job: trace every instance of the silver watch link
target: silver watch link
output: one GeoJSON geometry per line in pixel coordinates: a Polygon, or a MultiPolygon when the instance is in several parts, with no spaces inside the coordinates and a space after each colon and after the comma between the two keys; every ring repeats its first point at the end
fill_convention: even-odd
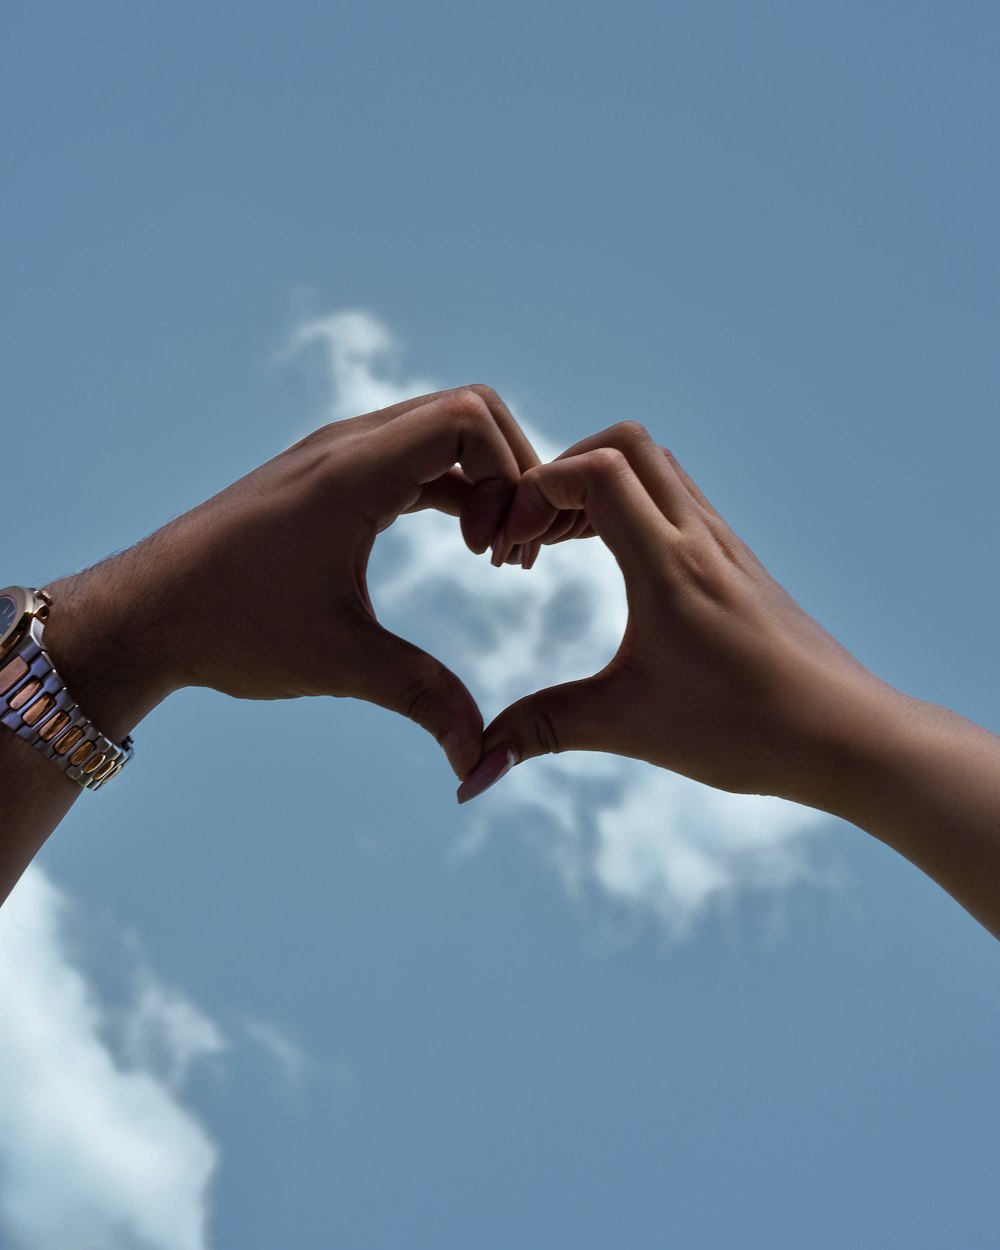
{"type": "Polygon", "coordinates": [[[77,705],[65,687],[43,643],[44,627],[52,601],[45,592],[17,586],[0,590],[0,722],[22,738],[84,788],[94,790],[118,774],[133,754],[131,738],[118,745],[99,731],[77,705]]]}

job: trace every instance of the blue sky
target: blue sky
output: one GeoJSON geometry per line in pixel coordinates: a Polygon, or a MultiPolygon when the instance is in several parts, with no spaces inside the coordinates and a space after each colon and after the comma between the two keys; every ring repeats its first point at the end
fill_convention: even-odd
{"type": "MultiPolygon", "coordinates": [[[[36,585],[130,543],[330,418],[431,386],[491,382],[551,451],[625,416],[646,421],[783,583],[862,660],[894,684],[1000,730],[995,634],[1000,301],[996,247],[999,17],[989,4],[507,4],[35,4],[7,14],[0,44],[4,247],[1,375],[8,552],[3,581],[36,585]]],[[[915,870],[857,830],[783,804],[721,797],[638,765],[569,757],[530,763],[479,803],[457,809],[447,763],[423,731],[378,709],[349,703],[243,704],[185,691],[139,727],[136,759],[120,783],[82,799],[0,915],[0,1241],[3,1250],[215,1250],[551,1247],[663,1246],[993,1248],[998,1145],[996,943],[915,870]],[[263,772],[236,746],[237,730],[268,749],[263,772]]],[[[512,692],[596,665],[613,647],[621,597],[612,566],[588,549],[547,553],[530,578],[463,557],[450,524],[421,516],[379,541],[372,584],[386,619],[454,664],[491,716],[512,692]]]]}

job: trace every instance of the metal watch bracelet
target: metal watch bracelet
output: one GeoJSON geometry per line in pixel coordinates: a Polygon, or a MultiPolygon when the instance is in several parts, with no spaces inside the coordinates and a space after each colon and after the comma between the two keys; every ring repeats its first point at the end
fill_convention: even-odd
{"type": "Polygon", "coordinates": [[[118,745],[98,730],[69,694],[43,644],[44,622],[51,600],[42,592],[24,591],[34,599],[22,633],[0,656],[0,722],[27,742],[84,788],[94,790],[118,774],[133,754],[131,738],[118,745]]]}

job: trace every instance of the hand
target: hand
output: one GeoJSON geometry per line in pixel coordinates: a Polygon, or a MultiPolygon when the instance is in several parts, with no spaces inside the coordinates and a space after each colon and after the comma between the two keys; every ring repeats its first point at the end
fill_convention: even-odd
{"type": "Polygon", "coordinates": [[[575,509],[580,519],[573,532],[583,532],[583,518],[612,549],[624,574],[630,614],[623,641],[613,661],[596,676],[536,692],[506,709],[486,731],[483,762],[459,791],[460,802],[472,797],[499,777],[509,764],[542,754],[576,749],[611,752],[646,760],[725,790],[782,795],[828,809],[839,783],[838,768],[856,744],[877,731],[880,711],[898,694],[871,674],[794,602],[732,531],[668,451],[656,445],[640,425],[626,422],[576,444],[556,461],[524,473],[495,550],[501,560],[513,544],[526,544],[552,531],[557,517],[575,509]]]}
{"type": "MultiPolygon", "coordinates": [[[[501,399],[487,387],[475,386],[422,397],[321,429],[127,552],[48,587],[55,601],[45,633],[58,668],[81,705],[104,731],[119,738],[169,692],[185,685],[209,686],[237,697],[263,699],[325,694],[365,699],[411,717],[435,735],[461,777],[474,765],[481,752],[482,716],[466,687],[438,660],[384,629],[376,619],[366,584],[366,567],[376,536],[404,513],[431,506],[459,516],[468,547],[480,554],[492,544],[522,473],[539,460],[501,399]]],[[[522,557],[529,562],[535,552],[528,544],[522,557]]]]}

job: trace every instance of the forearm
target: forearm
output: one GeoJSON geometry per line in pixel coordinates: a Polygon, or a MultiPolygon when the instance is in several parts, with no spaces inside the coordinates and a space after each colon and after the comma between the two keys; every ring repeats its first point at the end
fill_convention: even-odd
{"type": "Polygon", "coordinates": [[[8,730],[0,726],[0,903],[5,899],[48,836],[62,820],[80,793],[81,787],[8,730]]]}
{"type": "MultiPolygon", "coordinates": [[[[68,691],[96,726],[113,741],[122,742],[161,694],[135,680],[134,670],[120,641],[111,631],[108,613],[101,605],[109,600],[108,564],[52,585],[53,603],[45,629],[45,647],[68,691]]],[[[7,897],[29,863],[83,791],[81,785],[6,726],[0,726],[0,903],[7,897]]]]}
{"type": "Polygon", "coordinates": [[[1000,737],[950,711],[894,692],[890,715],[877,722],[878,730],[868,734],[869,743],[842,777],[837,798],[822,805],[880,839],[929,875],[996,936],[1000,939],[1000,737]]]}

